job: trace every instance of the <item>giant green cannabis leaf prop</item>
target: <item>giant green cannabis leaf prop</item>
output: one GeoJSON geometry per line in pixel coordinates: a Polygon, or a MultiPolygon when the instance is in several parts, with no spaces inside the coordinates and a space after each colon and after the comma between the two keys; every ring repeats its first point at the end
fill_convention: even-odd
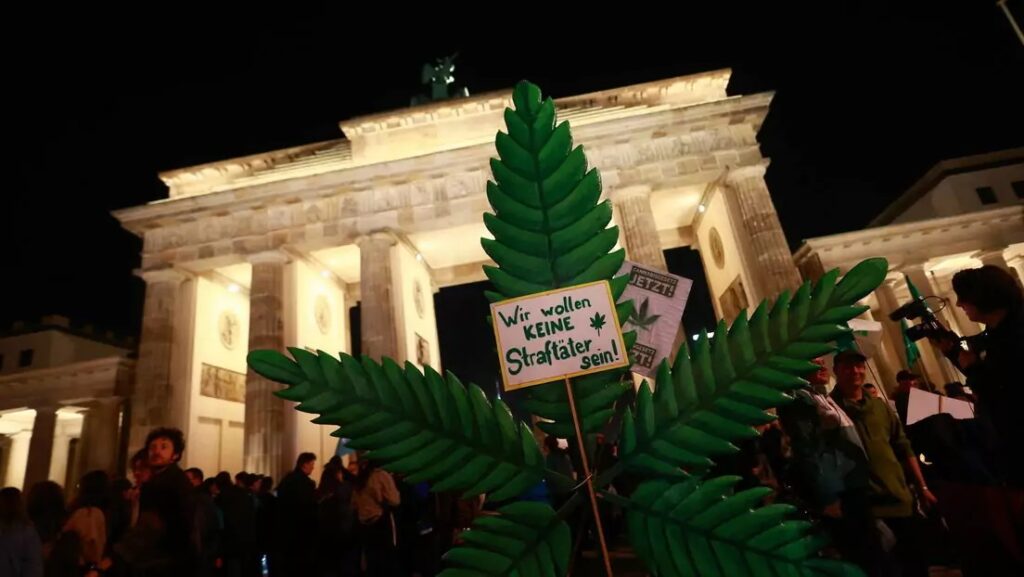
{"type": "MultiPolygon", "coordinates": [[[[632,495],[601,494],[626,509],[630,542],[654,575],[679,575],[858,575],[850,565],[818,558],[823,541],[808,532],[809,523],[788,519],[794,508],[784,505],[758,506],[768,490],[753,489],[733,494],[736,477],[703,478],[716,457],[737,451],[735,443],[756,436],[755,426],[774,419],[766,410],[789,401],[788,392],[807,384],[801,377],[817,368],[809,361],[832,350],[829,343],[849,332],[846,322],[866,310],[855,304],[882,282],[888,266],[882,258],[862,262],[841,279],[836,271],[758,308],[750,318],[744,312],[729,326],[721,321],[712,339],[703,333],[690,351],[683,345],[673,366],[660,365],[653,390],[645,383],[623,417],[618,464],[595,475],[599,491],[626,470],[647,478],[632,495]]],[[[290,359],[276,351],[252,351],[247,359],[253,371],[288,386],[278,396],[300,403],[296,409],[320,415],[313,422],[338,426],[335,435],[350,438],[349,446],[365,450],[386,469],[429,484],[434,491],[457,491],[466,496],[485,494],[492,502],[513,499],[543,480],[557,493],[577,489],[572,480],[546,468],[528,426],[515,422],[502,400],[489,400],[478,386],[405,364],[295,349],[290,359]]],[[[490,163],[495,179],[486,186],[493,213],[484,214],[484,222],[494,238],[480,241],[498,266],[484,268],[496,290],[486,292],[491,302],[594,281],[609,280],[616,300],[625,288],[626,277],[612,278],[622,263],[623,251],[612,251],[618,237],[608,201],[598,202],[602,189],[598,172],[589,168],[581,146],[574,148],[568,123],[556,124],[554,104],[525,81],[514,89],[514,109],[505,111],[506,130],[495,138],[499,157],[490,163]]],[[[462,544],[448,553],[445,577],[493,575],[560,576],[567,572],[571,540],[565,519],[582,500],[574,497],[558,513],[545,505],[517,501],[475,521],[462,544]]],[[[607,425],[629,381],[626,370],[612,370],[573,379],[584,435],[607,425]]],[[[560,382],[528,388],[524,408],[549,421],[539,426],[560,437],[575,436],[565,390],[560,382]]],[[[616,307],[619,325],[633,314],[631,302],[616,307]]],[[[593,319],[603,327],[614,319],[593,319]]]]}

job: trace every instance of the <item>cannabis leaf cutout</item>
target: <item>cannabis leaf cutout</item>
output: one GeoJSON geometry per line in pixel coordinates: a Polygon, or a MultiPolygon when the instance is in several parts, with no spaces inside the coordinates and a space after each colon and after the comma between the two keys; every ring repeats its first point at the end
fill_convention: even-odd
{"type": "Polygon", "coordinates": [[[633,314],[629,317],[627,321],[641,330],[650,331],[661,315],[653,315],[648,316],[649,299],[645,298],[641,304],[638,310],[634,310],[633,314]]]}
{"type": "MultiPolygon", "coordinates": [[[[832,343],[852,336],[847,323],[868,308],[856,304],[884,281],[889,268],[885,259],[869,259],[850,269],[842,280],[837,269],[757,307],[751,316],[741,312],[731,325],[722,320],[711,338],[704,332],[691,347],[681,345],[672,367],[662,361],[653,386],[645,382],[622,412],[617,462],[594,473],[592,489],[625,512],[628,537],[636,554],[657,577],[738,576],[851,577],[864,575],[856,567],[819,556],[824,544],[808,522],[790,518],[796,508],[780,503],[761,505],[770,488],[735,490],[740,478],[704,476],[720,457],[735,453],[740,442],[757,436],[757,427],[773,420],[769,410],[792,400],[791,392],[807,383],[802,377],[818,368],[810,360],[836,350],[832,343]],[[607,489],[618,476],[628,474],[638,482],[627,498],[607,489]]],[[[483,494],[493,503],[512,501],[489,515],[480,516],[446,557],[447,567],[440,577],[564,577],[573,556],[573,536],[567,520],[586,499],[573,478],[547,468],[529,424],[517,421],[501,399],[490,400],[476,384],[463,385],[457,377],[386,358],[377,360],[291,348],[291,359],[276,351],[249,351],[248,366],[262,377],[288,386],[275,394],[298,404],[295,409],[320,415],[312,422],[340,426],[335,434],[389,471],[404,474],[410,483],[426,482],[434,492],[456,491],[466,498],[483,494]],[[542,482],[565,500],[557,512],[546,504],[515,500],[542,482]]],[[[623,263],[610,201],[604,200],[598,171],[589,168],[581,146],[574,146],[567,122],[557,123],[554,103],[525,81],[513,93],[515,108],[504,113],[508,131],[498,133],[487,197],[494,212],[482,216],[493,237],[480,240],[495,265],[483,267],[495,290],[484,293],[491,302],[606,280],[615,302],[623,295],[629,276],[614,276],[623,263]]],[[[521,404],[547,433],[563,438],[594,434],[606,427],[633,379],[624,367],[525,388],[521,404]]],[[[658,319],[645,299],[635,315],[632,300],[624,300],[608,315],[597,313],[587,320],[597,334],[626,320],[649,331],[658,319]]],[[[626,352],[636,343],[636,330],[622,335],[626,352]]]]}

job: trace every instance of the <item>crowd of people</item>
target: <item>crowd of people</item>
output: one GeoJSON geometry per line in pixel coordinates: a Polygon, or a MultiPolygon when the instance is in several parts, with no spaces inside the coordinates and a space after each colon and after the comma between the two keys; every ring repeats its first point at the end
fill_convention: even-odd
{"type": "Polygon", "coordinates": [[[91,471],[82,477],[70,502],[61,486],[51,481],[36,483],[24,496],[18,488],[8,487],[0,491],[0,576],[9,577],[121,576],[126,577],[215,576],[240,577],[304,575],[322,577],[434,575],[439,569],[441,553],[451,546],[458,532],[470,524],[480,502],[460,500],[456,494],[430,494],[425,485],[405,483],[364,459],[346,463],[335,455],[324,465],[318,483],[311,477],[318,458],[312,453],[299,454],[295,467],[275,486],[272,478],[248,472],[220,472],[209,478],[199,468],[179,468],[186,441],[178,429],[162,428],[150,432],[145,446],[130,459],[131,479],[112,479],[103,471],[91,471]]]}
{"type": "MultiPolygon", "coordinates": [[[[775,490],[766,500],[797,504],[832,540],[827,553],[859,565],[870,577],[925,577],[933,565],[958,566],[966,577],[1024,575],[1024,462],[1019,455],[1024,420],[1015,415],[1024,402],[1024,390],[1015,366],[1024,356],[1024,316],[1020,286],[1003,270],[985,267],[959,273],[953,281],[960,308],[987,328],[968,348],[938,338],[936,344],[966,377],[966,385],[945,386],[947,395],[975,403],[975,419],[960,421],[942,413],[906,427],[910,391],[915,388],[936,389],[908,370],[900,373],[888,401],[877,383],[868,383],[867,357],[854,347],[815,361],[819,370],[807,376],[809,385],[795,393],[793,402],[778,408],[776,421],[761,427],[761,435],[740,445],[738,453],[720,458],[712,474],[738,474],[741,488],[767,485],[775,490]]],[[[384,472],[367,459],[331,457],[314,483],[317,455],[303,452],[279,483],[261,474],[220,472],[210,479],[198,468],[179,468],[186,441],[177,429],[159,428],[150,433],[143,448],[130,459],[131,481],[96,470],[83,475],[69,502],[63,488],[49,480],[30,487],[26,498],[16,487],[0,490],[0,575],[14,577],[105,575],[132,577],[194,576],[432,576],[440,570],[441,558],[476,517],[498,506],[483,498],[466,500],[384,472]]],[[[549,436],[543,443],[546,467],[564,475],[574,476],[576,456],[559,440],[549,436]]],[[[597,434],[591,463],[598,472],[613,467],[617,456],[617,443],[597,434]]],[[[622,512],[603,501],[600,513],[611,542],[623,533],[622,512]]],[[[543,483],[519,498],[547,501],[557,508],[568,496],[548,493],[543,483]]],[[[628,497],[637,481],[624,474],[609,489],[628,497]]],[[[583,533],[579,542],[593,546],[593,534],[583,533]]]]}
{"type": "Polygon", "coordinates": [[[1001,268],[987,266],[958,272],[952,279],[958,305],[972,321],[984,324],[987,330],[964,341],[950,334],[935,336],[934,342],[967,380],[936,387],[911,371],[900,371],[887,399],[877,384],[868,382],[867,358],[855,348],[843,350],[831,358],[832,376],[827,369],[827,358],[816,359],[820,370],[808,376],[809,386],[796,392],[794,402],[778,408],[778,421],[764,427],[761,436],[742,447],[746,460],[732,463],[730,472],[742,475],[751,483],[775,487],[774,499],[801,505],[807,515],[816,520],[831,539],[834,553],[860,566],[869,576],[926,576],[933,566],[954,566],[968,576],[1024,575],[1024,468],[1019,453],[1024,440],[1024,420],[1015,414],[1024,401],[1024,385],[1015,366],[1024,356],[1024,314],[1021,289],[1016,280],[1001,268]],[[958,419],[941,412],[908,425],[908,407],[913,388],[972,403],[973,419],[958,419]]]}

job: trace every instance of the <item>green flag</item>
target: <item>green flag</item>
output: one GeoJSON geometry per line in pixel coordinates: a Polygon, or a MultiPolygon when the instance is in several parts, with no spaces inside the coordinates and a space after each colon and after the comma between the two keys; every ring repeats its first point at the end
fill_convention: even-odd
{"type": "MultiPolygon", "coordinates": [[[[907,334],[908,324],[905,318],[901,322],[901,330],[906,351],[906,353],[908,368],[912,370],[915,364],[920,359],[921,354],[915,342],[909,338],[907,334]]],[[[916,290],[911,283],[910,285],[912,293],[916,292],[916,290]]]]}
{"type": "MultiPolygon", "coordinates": [[[[912,300],[924,300],[921,294],[916,286],[907,275],[904,275],[910,294],[912,300]]],[[[929,308],[926,301],[925,303],[926,308],[928,308],[929,312],[931,311],[930,306],[929,308]]]]}

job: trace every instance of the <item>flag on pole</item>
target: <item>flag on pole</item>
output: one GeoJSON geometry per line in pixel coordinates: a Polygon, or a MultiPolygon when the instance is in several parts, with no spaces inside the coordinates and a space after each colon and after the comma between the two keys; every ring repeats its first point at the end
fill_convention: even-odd
{"type": "MultiPolygon", "coordinates": [[[[907,275],[904,275],[910,294],[912,300],[924,300],[921,294],[916,286],[907,275]]],[[[931,311],[930,307],[925,303],[926,308],[931,311]]]]}
{"type": "MultiPolygon", "coordinates": [[[[912,370],[916,362],[920,359],[921,354],[915,342],[908,337],[907,330],[909,326],[906,319],[901,319],[901,331],[906,351],[907,367],[912,370]]],[[[912,292],[916,290],[911,283],[911,287],[912,292]]]]}

